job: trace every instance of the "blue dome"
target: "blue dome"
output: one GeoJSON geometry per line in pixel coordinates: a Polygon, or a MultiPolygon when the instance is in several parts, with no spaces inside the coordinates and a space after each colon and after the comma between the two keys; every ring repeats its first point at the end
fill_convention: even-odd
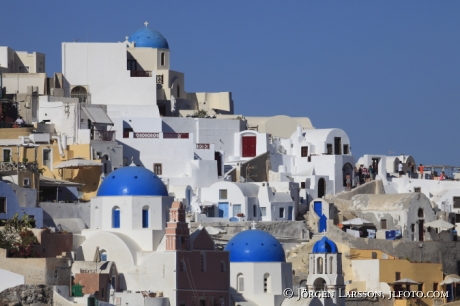
{"type": "Polygon", "coordinates": [[[143,167],[131,166],[120,168],[110,173],[102,182],[97,193],[97,196],[168,196],[167,189],[159,177],[151,171],[143,167]]]}
{"type": "Polygon", "coordinates": [[[312,253],[338,253],[338,249],[335,243],[331,240],[324,236],[322,239],[316,242],[313,247],[312,253]]]}
{"type": "Polygon", "coordinates": [[[145,26],[132,34],[128,39],[129,42],[135,42],[135,47],[145,47],[156,48],[169,49],[168,43],[162,34],[145,26]]]}
{"type": "Polygon", "coordinates": [[[285,262],[285,252],[278,240],[266,231],[252,229],[254,230],[247,230],[239,233],[232,238],[228,243],[224,249],[230,253],[230,262],[285,262]]]}

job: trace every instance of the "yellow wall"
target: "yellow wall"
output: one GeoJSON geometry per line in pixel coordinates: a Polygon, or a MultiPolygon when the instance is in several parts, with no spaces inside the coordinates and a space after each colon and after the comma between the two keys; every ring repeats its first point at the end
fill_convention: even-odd
{"type": "MultiPolygon", "coordinates": [[[[380,260],[380,282],[392,283],[396,282],[395,273],[400,272],[400,278],[407,278],[423,284],[422,292],[433,291],[433,283],[440,283],[443,281],[442,264],[438,263],[412,263],[407,260],[380,260]]],[[[422,299],[422,303],[428,305],[432,305],[433,301],[432,299],[422,299]]],[[[418,286],[413,284],[410,288],[411,291],[418,291],[418,286]]],[[[440,286],[438,290],[442,290],[440,286]]]]}
{"type": "MultiPolygon", "coordinates": [[[[23,157],[27,158],[29,162],[37,161],[39,169],[44,169],[43,176],[58,179],[67,180],[73,182],[85,184],[85,186],[78,188],[83,193],[82,200],[89,200],[96,195],[100,182],[101,167],[93,167],[78,169],[57,169],[52,167],[64,161],[72,158],[79,157],[89,160],[91,159],[90,144],[74,145],[68,145],[66,150],[64,150],[64,158],[59,153],[59,149],[55,140],[50,144],[40,144],[38,148],[32,148],[20,147],[20,157],[17,156],[17,146],[7,147],[1,147],[4,149],[11,149],[12,157],[13,161],[23,162],[23,157]],[[51,169],[43,165],[43,149],[52,149],[52,165],[51,169]]],[[[1,154],[0,158],[3,159],[3,154],[1,154]]]]}
{"type": "Polygon", "coordinates": [[[24,127],[22,128],[8,128],[0,129],[0,139],[13,139],[17,140],[19,136],[28,136],[32,133],[33,129],[32,127],[24,127]]]}
{"type": "Polygon", "coordinates": [[[387,254],[379,250],[370,250],[354,249],[350,249],[350,259],[361,259],[359,260],[368,259],[373,259],[372,257],[372,253],[374,252],[377,254],[377,258],[374,259],[382,259],[383,259],[381,255],[386,254],[388,259],[395,259],[395,257],[387,254]]]}

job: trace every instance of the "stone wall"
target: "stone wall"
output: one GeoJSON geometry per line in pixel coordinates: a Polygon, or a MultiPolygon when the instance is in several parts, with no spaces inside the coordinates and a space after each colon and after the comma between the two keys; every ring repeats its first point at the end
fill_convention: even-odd
{"type": "Polygon", "coordinates": [[[27,305],[42,306],[53,305],[53,291],[52,286],[44,285],[20,285],[15,287],[9,288],[5,290],[0,293],[0,304],[5,305],[27,305]]]}

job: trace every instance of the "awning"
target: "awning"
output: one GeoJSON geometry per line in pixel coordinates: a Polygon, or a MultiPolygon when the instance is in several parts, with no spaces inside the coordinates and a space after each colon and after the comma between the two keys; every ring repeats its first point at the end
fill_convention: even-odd
{"type": "Polygon", "coordinates": [[[75,169],[87,167],[97,166],[101,166],[103,165],[102,163],[90,160],[80,159],[70,159],[72,160],[65,161],[53,167],[58,168],[68,168],[75,169]]]}
{"type": "Polygon", "coordinates": [[[358,226],[369,225],[373,225],[373,222],[368,221],[360,218],[356,218],[354,219],[353,219],[342,222],[343,225],[354,225],[358,226]]]}
{"type": "Polygon", "coordinates": [[[113,123],[105,111],[100,106],[92,107],[85,106],[81,106],[81,108],[85,114],[92,122],[92,123],[97,124],[114,125],[113,123]]]}
{"type": "Polygon", "coordinates": [[[200,205],[203,206],[213,206],[216,204],[214,203],[209,201],[205,201],[200,205]]]}
{"type": "Polygon", "coordinates": [[[39,179],[40,188],[41,187],[60,187],[58,186],[65,187],[80,187],[84,186],[84,184],[78,183],[62,180],[60,180],[48,177],[42,177],[42,175],[39,179]]]}

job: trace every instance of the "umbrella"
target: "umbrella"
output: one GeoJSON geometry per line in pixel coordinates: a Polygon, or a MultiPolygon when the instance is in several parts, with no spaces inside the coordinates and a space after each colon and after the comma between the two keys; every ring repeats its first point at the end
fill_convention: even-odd
{"type": "Polygon", "coordinates": [[[437,228],[441,230],[447,230],[455,227],[454,226],[454,225],[443,220],[437,220],[435,221],[429,222],[425,224],[424,223],[424,227],[430,227],[437,228]]]}
{"type": "Polygon", "coordinates": [[[460,283],[460,276],[454,274],[450,274],[445,277],[444,281],[440,283],[440,285],[444,285],[456,283],[460,283]]]}
{"type": "Polygon", "coordinates": [[[367,225],[373,225],[373,222],[368,221],[360,218],[356,218],[354,219],[342,222],[343,225],[354,225],[358,226],[367,225]]]}
{"type": "Polygon", "coordinates": [[[401,285],[405,284],[406,286],[408,285],[412,285],[419,284],[419,283],[411,279],[407,278],[403,278],[403,279],[398,280],[393,283],[393,285],[401,285]]]}
{"type": "Polygon", "coordinates": [[[76,169],[84,167],[98,166],[102,166],[103,165],[102,163],[90,160],[80,159],[71,159],[58,164],[58,165],[55,166],[55,168],[65,168],[76,169]]]}

